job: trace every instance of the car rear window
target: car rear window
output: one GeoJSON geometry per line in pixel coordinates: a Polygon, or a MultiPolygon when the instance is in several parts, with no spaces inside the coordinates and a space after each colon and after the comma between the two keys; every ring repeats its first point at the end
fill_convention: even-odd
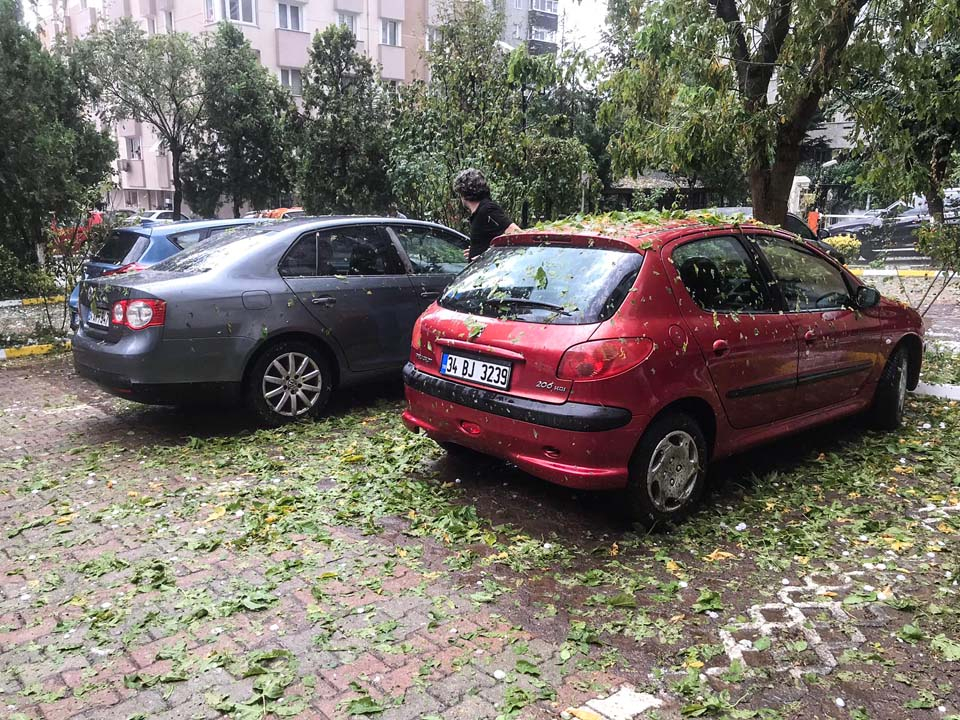
{"type": "Polygon", "coordinates": [[[464,270],[444,292],[439,302],[442,307],[456,311],[492,317],[505,317],[522,321],[553,324],[591,324],[607,319],[617,311],[634,283],[639,272],[643,256],[637,252],[626,250],[544,245],[540,246],[513,246],[492,248],[464,270]]]}
{"type": "Polygon", "coordinates": [[[93,253],[92,260],[98,262],[116,264],[128,264],[137,261],[144,253],[149,243],[148,238],[135,232],[123,231],[114,231],[103,244],[93,253]]]}
{"type": "Polygon", "coordinates": [[[264,236],[273,232],[274,228],[257,222],[257,224],[240,226],[219,231],[216,235],[195,244],[152,267],[153,270],[172,272],[202,272],[214,269],[243,255],[255,244],[257,236],[264,236]]]}

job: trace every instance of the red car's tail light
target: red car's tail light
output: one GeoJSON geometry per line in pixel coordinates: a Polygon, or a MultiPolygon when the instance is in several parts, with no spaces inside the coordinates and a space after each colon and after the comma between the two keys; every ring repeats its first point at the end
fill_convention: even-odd
{"type": "Polygon", "coordinates": [[[137,299],[135,300],[122,300],[115,303],[112,308],[112,318],[114,324],[124,326],[132,330],[141,330],[149,327],[164,326],[166,301],[154,299],[137,299]]]}
{"type": "Polygon", "coordinates": [[[422,342],[421,336],[422,316],[421,314],[416,320],[414,326],[413,326],[411,342],[414,350],[420,350],[422,342]]]}
{"type": "Polygon", "coordinates": [[[557,373],[558,377],[565,380],[582,381],[605,379],[630,370],[646,360],[654,350],[654,342],[647,338],[616,338],[585,342],[569,348],[564,354],[560,362],[557,373]]]}
{"type": "Polygon", "coordinates": [[[134,262],[111,270],[106,271],[101,275],[105,276],[135,272],[145,269],[149,266],[134,262]]]}

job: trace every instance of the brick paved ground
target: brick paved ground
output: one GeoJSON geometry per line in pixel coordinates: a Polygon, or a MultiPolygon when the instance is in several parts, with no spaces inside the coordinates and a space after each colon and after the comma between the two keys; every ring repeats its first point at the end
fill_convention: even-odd
{"type": "Polygon", "coordinates": [[[611,496],[580,495],[546,485],[495,461],[445,459],[430,443],[405,432],[395,419],[401,401],[396,387],[378,387],[337,400],[330,420],[259,432],[234,410],[199,412],[135,406],[106,396],[74,376],[65,357],[9,363],[0,370],[0,716],[10,718],[157,719],[374,716],[401,719],[551,718],[629,683],[662,697],[658,717],[731,716],[736,702],[742,717],[946,717],[960,711],[958,663],[947,660],[955,641],[960,519],[956,445],[937,450],[923,422],[944,422],[944,435],[960,430],[960,411],[928,401],[916,401],[905,441],[870,435],[845,424],[718,470],[720,487],[702,516],[670,535],[634,535],[611,496]],[[837,698],[866,715],[838,709],[837,698]]]}

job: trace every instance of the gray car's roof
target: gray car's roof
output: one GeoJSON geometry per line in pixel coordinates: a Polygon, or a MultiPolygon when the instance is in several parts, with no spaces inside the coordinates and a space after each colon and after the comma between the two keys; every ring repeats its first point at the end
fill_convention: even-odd
{"type": "Polygon", "coordinates": [[[306,216],[284,220],[271,227],[271,230],[282,230],[295,228],[300,230],[321,229],[325,227],[364,224],[399,225],[418,225],[439,228],[459,232],[436,222],[403,218],[361,215],[327,215],[325,216],[306,216]]]}

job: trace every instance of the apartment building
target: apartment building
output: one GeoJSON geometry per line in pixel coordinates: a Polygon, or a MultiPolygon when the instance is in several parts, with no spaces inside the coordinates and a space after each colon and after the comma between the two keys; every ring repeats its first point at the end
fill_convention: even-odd
{"type": "Polygon", "coordinates": [[[556,53],[558,45],[558,0],[504,0],[505,27],[502,39],[514,48],[525,42],[531,54],[556,53]]]}
{"type": "MultiPolygon", "coordinates": [[[[296,96],[302,92],[302,69],[307,63],[309,45],[315,32],[335,23],[351,27],[358,40],[358,48],[380,66],[383,79],[395,82],[409,82],[424,75],[421,53],[427,32],[428,0],[55,0],[54,12],[44,25],[44,34],[49,40],[64,32],[70,37],[82,37],[94,29],[98,22],[132,18],[149,34],[178,31],[198,35],[213,30],[218,22],[225,20],[236,24],[248,39],[264,65],[296,96]]],[[[116,191],[111,192],[108,202],[111,208],[156,209],[172,204],[173,190],[170,160],[149,125],[128,121],[115,126],[119,155],[116,165],[116,191]]]]}

